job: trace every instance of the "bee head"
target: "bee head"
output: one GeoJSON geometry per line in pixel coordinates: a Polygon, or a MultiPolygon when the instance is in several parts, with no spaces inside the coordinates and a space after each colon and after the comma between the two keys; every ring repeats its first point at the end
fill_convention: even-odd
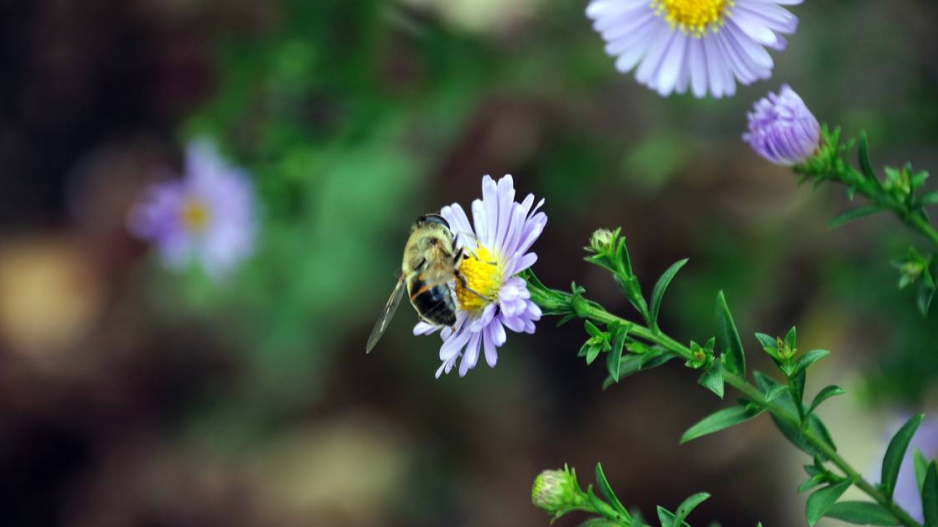
{"type": "Polygon", "coordinates": [[[441,225],[448,230],[450,229],[449,224],[445,218],[439,214],[435,213],[420,216],[416,221],[417,228],[426,224],[433,223],[441,225]]]}

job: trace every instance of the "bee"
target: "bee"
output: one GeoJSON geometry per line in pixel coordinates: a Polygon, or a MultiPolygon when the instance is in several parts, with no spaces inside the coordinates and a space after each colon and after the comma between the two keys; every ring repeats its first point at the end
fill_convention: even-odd
{"type": "Polygon", "coordinates": [[[465,283],[458,270],[458,264],[464,256],[463,251],[455,249],[455,238],[447,221],[437,213],[420,216],[413,225],[408,239],[405,245],[400,277],[367,342],[366,353],[371,351],[385,331],[403,296],[405,286],[411,303],[422,321],[435,326],[453,326],[456,321],[456,307],[449,283],[459,280],[465,283]]]}

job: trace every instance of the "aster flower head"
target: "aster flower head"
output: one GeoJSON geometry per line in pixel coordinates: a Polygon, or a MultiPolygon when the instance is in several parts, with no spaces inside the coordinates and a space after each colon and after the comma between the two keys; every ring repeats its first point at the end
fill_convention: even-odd
{"type": "Polygon", "coordinates": [[[155,184],[148,188],[143,199],[131,210],[128,220],[128,227],[132,234],[155,245],[164,265],[171,269],[179,269],[195,261],[213,278],[220,279],[253,252],[256,229],[254,190],[248,177],[242,170],[227,163],[219,154],[211,140],[199,139],[189,144],[186,151],[185,170],[182,178],[155,184]]]}
{"type": "Polygon", "coordinates": [[[747,85],[757,80],[770,78],[774,63],[767,49],[784,50],[788,43],[782,35],[795,33],[798,19],[782,6],[800,4],[802,0],[591,0],[586,13],[606,43],[606,53],[616,58],[616,68],[623,73],[636,69],[635,79],[664,96],[686,92],[689,88],[695,97],[702,98],[709,94],[717,98],[735,95],[736,82],[747,85]]]}
{"type": "Polygon", "coordinates": [[[758,155],[775,164],[789,166],[804,162],[815,153],[819,145],[821,135],[819,123],[799,95],[786,84],[782,86],[777,95],[770,92],[766,98],[762,98],[755,104],[752,112],[748,113],[748,132],[743,135],[743,140],[749,144],[758,155]]]}
{"type": "MultiPolygon", "coordinates": [[[[495,367],[498,357],[497,349],[507,341],[506,328],[514,332],[533,333],[542,313],[539,307],[531,301],[525,280],[518,275],[536,262],[538,256],[529,250],[542,232],[547,222],[547,215],[538,209],[545,203],[543,199],[535,205],[535,197],[530,194],[521,202],[516,202],[512,176],[508,175],[497,181],[486,175],[482,182],[483,197],[472,203],[472,224],[459,204],[443,207],[441,214],[447,221],[456,239],[456,245],[468,256],[460,262],[458,269],[461,279],[454,282],[453,287],[457,308],[456,325],[442,329],[443,343],[440,350],[441,367],[436,372],[437,377],[450,371],[459,361],[459,375],[463,376],[476,365],[483,350],[488,366],[495,367]]],[[[439,328],[420,321],[414,328],[414,335],[430,334],[439,328]]]]}

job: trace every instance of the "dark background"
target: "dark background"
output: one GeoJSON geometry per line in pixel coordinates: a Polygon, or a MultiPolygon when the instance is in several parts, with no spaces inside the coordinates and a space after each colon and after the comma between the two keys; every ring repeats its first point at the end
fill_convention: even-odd
{"type": "Polygon", "coordinates": [[[602,391],[603,366],[576,359],[583,330],[542,320],[535,336],[510,335],[494,371],[482,364],[464,378],[433,379],[439,340],[410,336],[413,315],[404,307],[376,351],[365,357],[364,342],[390,290],[411,219],[455,201],[466,206],[479,195],[481,175],[514,173],[517,189],[547,198],[548,228],[536,245],[538,274],[547,284],[564,289],[574,279],[610,310],[633,317],[609,276],[582,261],[579,251],[595,227],[622,227],[646,291],[675,259],[692,259],[665,298],[661,324],[678,339],[703,341],[713,334],[713,296],[725,289],[753,361],[767,371],[751,333],[782,334],[797,323],[800,349],[831,348],[810,387],[839,382],[851,392],[825,408],[841,451],[872,474],[895,415],[929,408],[938,367],[938,313],[922,319],[889,263],[918,241],[891,217],[875,217],[831,232],[826,222],[849,204],[841,188],[798,188],[795,176],[756,157],[740,140],[749,106],[768,91],[790,82],[822,122],[842,125],[847,136],[868,130],[876,168],[909,160],[923,169],[938,166],[938,65],[932,52],[938,8],[926,1],[818,0],[792,9],[802,22],[769,81],[746,87],[730,100],[663,99],[615,70],[583,13],[585,2],[442,0],[377,1],[93,0],[0,1],[0,526],[180,526],[245,525],[418,526],[547,525],[547,517],[529,504],[530,483],[539,471],[571,463],[585,485],[599,461],[622,499],[653,517],[655,504],[673,508],[694,491],[715,495],[692,518],[694,525],[800,525],[804,497],[795,493],[804,460],[765,419],[680,447],[681,431],[721,403],[695,384],[695,374],[674,363],[602,391]],[[125,228],[125,214],[157,170],[181,167],[183,144],[199,134],[216,138],[228,158],[252,171],[262,204],[259,250],[232,279],[217,285],[195,271],[173,276],[125,228]]]}

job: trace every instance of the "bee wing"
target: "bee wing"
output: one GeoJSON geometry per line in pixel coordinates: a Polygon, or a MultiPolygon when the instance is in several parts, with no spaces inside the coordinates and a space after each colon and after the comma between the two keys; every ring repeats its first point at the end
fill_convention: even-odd
{"type": "Polygon", "coordinates": [[[370,353],[387,328],[400,303],[405,291],[405,281],[402,276],[398,281],[390,297],[372,331],[366,346],[366,353],[370,353]]]}

